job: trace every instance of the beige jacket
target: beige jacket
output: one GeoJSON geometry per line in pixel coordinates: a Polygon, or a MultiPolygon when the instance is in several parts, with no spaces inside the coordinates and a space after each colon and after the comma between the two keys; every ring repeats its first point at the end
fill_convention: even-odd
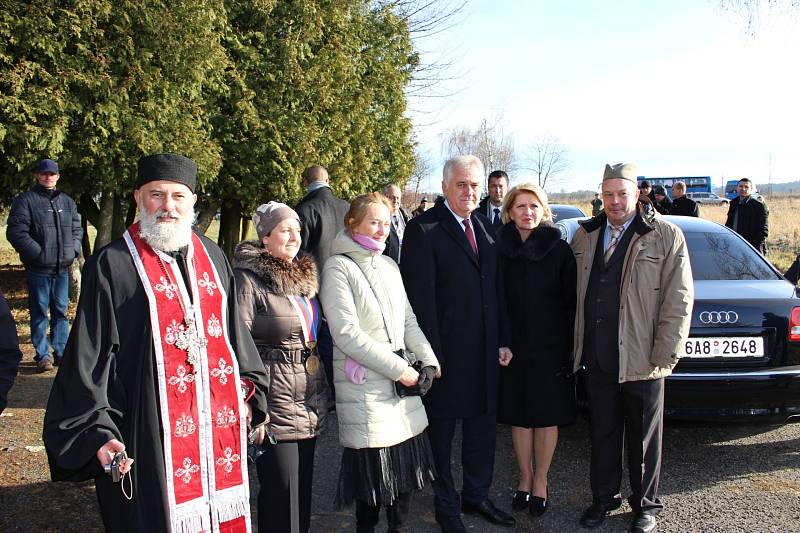
{"type": "MultiPolygon", "coordinates": [[[[694,297],[693,279],[684,235],[675,225],[659,218],[647,223],[637,214],[633,222],[635,232],[624,258],[619,317],[619,382],[657,379],[670,375],[678,360],[679,346],[688,338],[694,297]]],[[[578,267],[578,294],[574,336],[574,371],[580,367],[584,336],[584,303],[593,261],[601,230],[607,223],[606,214],[601,214],[581,224],[571,243],[578,267]]]]}
{"type": "Polygon", "coordinates": [[[324,265],[320,298],[334,343],[333,363],[340,442],[343,446],[356,449],[392,446],[419,434],[428,426],[428,420],[420,397],[399,398],[395,392],[394,382],[400,378],[407,364],[392,351],[402,348],[409,350],[426,366],[440,367],[429,343],[417,324],[417,320],[407,299],[399,269],[389,257],[367,251],[342,232],[332,243],[332,255],[324,265]],[[354,384],[345,376],[344,357],[348,356],[366,368],[366,383],[354,384]],[[394,343],[390,343],[381,313],[386,315],[394,343]],[[358,264],[350,259],[336,254],[349,254],[358,264]]]}

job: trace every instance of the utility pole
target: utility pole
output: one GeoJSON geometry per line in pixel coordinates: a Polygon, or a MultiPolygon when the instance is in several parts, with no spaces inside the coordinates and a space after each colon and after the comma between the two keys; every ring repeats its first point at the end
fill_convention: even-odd
{"type": "Polygon", "coordinates": [[[772,155],[770,150],[769,154],[768,173],[768,194],[770,197],[772,193],[771,182],[772,159],[772,155]]]}
{"type": "Polygon", "coordinates": [[[489,166],[491,168],[485,168],[484,185],[484,191],[488,193],[488,174],[494,169],[493,154],[493,148],[489,140],[488,132],[487,123],[486,119],[483,119],[481,127],[488,158],[489,166]]]}

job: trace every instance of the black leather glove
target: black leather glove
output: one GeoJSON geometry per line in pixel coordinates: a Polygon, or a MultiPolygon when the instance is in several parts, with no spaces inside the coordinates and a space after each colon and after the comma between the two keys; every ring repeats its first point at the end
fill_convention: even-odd
{"type": "Polygon", "coordinates": [[[436,368],[432,366],[424,366],[419,372],[419,377],[417,385],[420,395],[424,396],[432,386],[434,378],[436,374],[436,368]]]}

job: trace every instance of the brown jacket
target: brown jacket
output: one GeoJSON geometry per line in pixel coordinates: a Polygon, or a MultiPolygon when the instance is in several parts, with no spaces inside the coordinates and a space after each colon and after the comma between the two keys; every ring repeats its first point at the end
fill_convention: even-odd
{"type": "Polygon", "coordinates": [[[239,311],[244,322],[250,331],[266,369],[269,381],[268,408],[270,419],[268,426],[278,440],[300,440],[317,436],[324,428],[327,415],[328,389],[322,364],[313,376],[307,373],[302,363],[303,333],[299,317],[288,297],[294,295],[315,296],[318,288],[317,270],[313,256],[301,253],[291,264],[267,254],[258,241],[244,241],[237,246],[234,256],[234,271],[239,311]]]}
{"type": "MultiPolygon", "coordinates": [[[[646,223],[638,214],[633,222],[635,233],[625,254],[620,292],[619,329],[619,382],[657,379],[670,375],[678,360],[677,351],[689,334],[694,295],[693,280],[684,234],[676,226],[657,217],[646,223]]],[[[579,367],[583,348],[584,330],[584,301],[601,228],[608,222],[604,212],[580,225],[571,243],[577,264],[578,279],[577,288],[578,293],[574,335],[574,371],[579,367]]]]}

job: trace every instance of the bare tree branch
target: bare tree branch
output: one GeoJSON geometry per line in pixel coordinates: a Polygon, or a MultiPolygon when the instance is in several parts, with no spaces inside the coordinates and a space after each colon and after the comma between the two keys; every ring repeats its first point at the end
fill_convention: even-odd
{"type": "Polygon", "coordinates": [[[529,146],[527,153],[527,157],[528,165],[526,169],[532,171],[536,176],[539,184],[543,189],[549,180],[555,180],[557,176],[569,167],[568,151],[567,147],[561,144],[557,137],[548,134],[540,137],[529,146]]]}

